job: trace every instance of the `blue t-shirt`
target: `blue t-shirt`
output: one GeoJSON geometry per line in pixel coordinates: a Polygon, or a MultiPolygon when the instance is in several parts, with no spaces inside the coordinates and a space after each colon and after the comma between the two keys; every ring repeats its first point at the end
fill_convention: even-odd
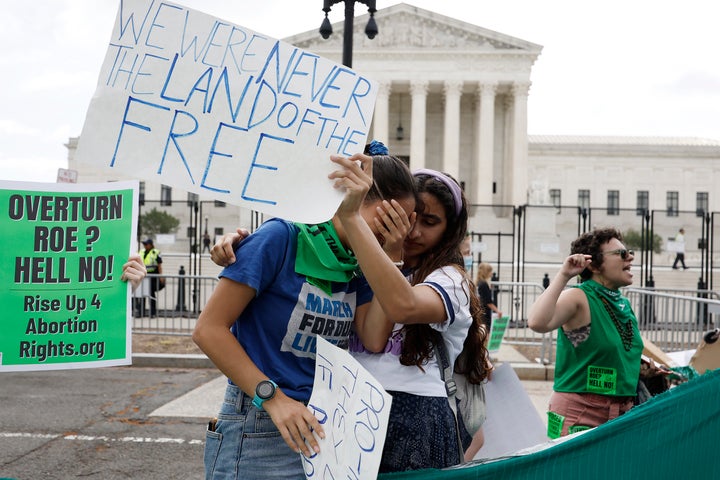
{"type": "Polygon", "coordinates": [[[306,277],[295,272],[298,229],[291,223],[278,219],[270,219],[243,241],[236,251],[236,262],[224,269],[219,276],[247,285],[256,290],[256,296],[233,324],[232,331],[253,362],[290,397],[306,403],[310,398],[314,378],[316,334],[341,348],[346,348],[356,307],[370,301],[373,295],[364,280],[356,278],[347,283],[332,283],[332,296],[308,283],[306,277]]]}

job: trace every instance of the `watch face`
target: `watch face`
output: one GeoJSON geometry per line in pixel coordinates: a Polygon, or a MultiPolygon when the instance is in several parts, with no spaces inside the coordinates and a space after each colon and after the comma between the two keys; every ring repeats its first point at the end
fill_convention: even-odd
{"type": "Polygon", "coordinates": [[[268,381],[262,381],[257,385],[256,392],[257,396],[263,399],[269,399],[274,395],[275,391],[275,386],[268,381]]]}

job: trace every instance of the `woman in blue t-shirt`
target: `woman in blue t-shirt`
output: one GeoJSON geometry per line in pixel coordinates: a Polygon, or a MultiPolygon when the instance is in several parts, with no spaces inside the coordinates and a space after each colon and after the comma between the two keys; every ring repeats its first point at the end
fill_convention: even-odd
{"type": "MultiPolygon", "coordinates": [[[[349,333],[358,308],[370,301],[371,293],[356,276],[357,262],[349,248],[346,235],[336,214],[329,222],[316,225],[295,224],[279,219],[269,220],[245,240],[234,253],[236,260],[221,272],[219,282],[198,319],[192,338],[214,363],[230,379],[217,422],[209,425],[205,450],[206,478],[305,478],[300,453],[310,456],[319,450],[314,433],[322,437],[324,430],[306,405],[310,397],[314,376],[316,333],[342,347],[347,346],[349,333]],[[281,445],[281,437],[290,448],[281,445]]],[[[415,209],[414,181],[408,169],[398,158],[378,155],[371,181],[372,187],[360,209],[363,220],[377,238],[377,209],[383,199],[394,199],[409,216],[415,209]]]]}

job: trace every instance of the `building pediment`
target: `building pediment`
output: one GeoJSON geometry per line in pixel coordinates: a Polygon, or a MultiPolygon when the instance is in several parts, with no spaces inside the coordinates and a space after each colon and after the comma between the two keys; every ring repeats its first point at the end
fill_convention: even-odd
{"type": "MultiPolygon", "coordinates": [[[[529,42],[407,4],[402,3],[377,11],[375,18],[380,32],[372,41],[363,34],[369,15],[365,14],[354,18],[354,38],[355,46],[365,49],[419,50],[460,50],[481,52],[524,53],[538,55],[543,47],[529,42]]],[[[333,35],[327,40],[323,39],[316,30],[301,33],[284,39],[288,43],[310,51],[338,51],[342,49],[343,37],[343,22],[338,22],[333,25],[333,35]]]]}

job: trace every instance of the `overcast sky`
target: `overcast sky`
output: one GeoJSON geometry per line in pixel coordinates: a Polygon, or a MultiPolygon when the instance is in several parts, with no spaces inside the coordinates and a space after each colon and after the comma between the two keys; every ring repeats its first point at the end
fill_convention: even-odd
{"type": "MultiPolygon", "coordinates": [[[[598,3],[573,0],[407,0],[411,4],[544,46],[543,51],[533,68],[528,110],[529,134],[581,135],[676,136],[720,139],[720,19],[716,0],[607,0],[598,3]]],[[[3,77],[0,90],[0,179],[55,182],[58,168],[67,168],[65,144],[70,136],[79,136],[107,46],[120,0],[2,0],[0,38],[0,66],[3,77]]],[[[178,2],[278,39],[318,28],[323,18],[322,0],[178,0],[178,2]]],[[[329,17],[333,23],[343,20],[343,4],[337,4],[329,17]]],[[[395,0],[377,0],[378,10],[399,2],[395,0]]],[[[366,13],[366,6],[356,2],[356,15],[366,13]]],[[[377,16],[381,36],[385,27],[381,11],[377,16]]]]}

